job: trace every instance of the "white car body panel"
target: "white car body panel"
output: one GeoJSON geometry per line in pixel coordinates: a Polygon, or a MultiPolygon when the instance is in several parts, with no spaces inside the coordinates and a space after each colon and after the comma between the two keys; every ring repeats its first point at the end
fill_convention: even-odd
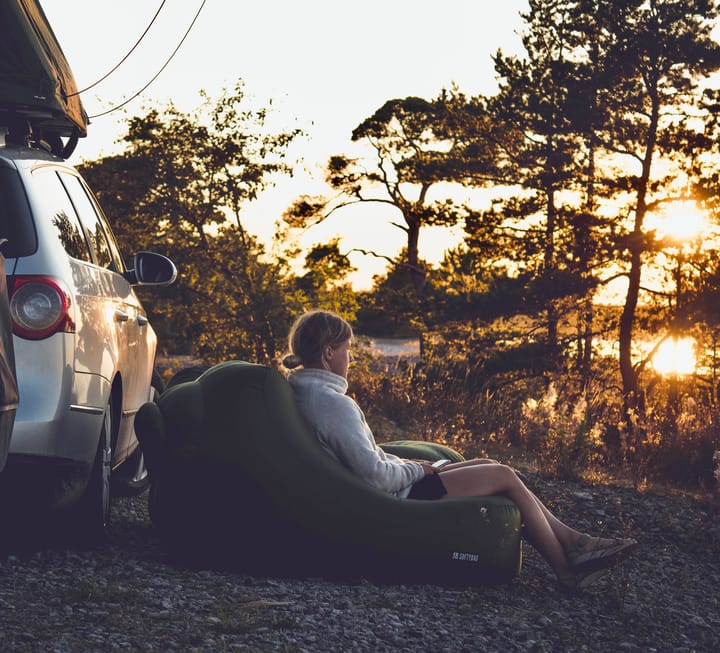
{"type": "MultiPolygon", "coordinates": [[[[113,444],[113,467],[120,465],[138,446],[133,427],[134,417],[140,406],[153,396],[151,385],[157,339],[145,312],[130,283],[109,227],[93,196],[75,170],[54,157],[36,150],[16,150],[4,157],[16,170],[22,182],[35,226],[37,249],[31,254],[5,259],[8,278],[36,275],[50,277],[64,286],[71,299],[68,314],[74,324],[74,333],[61,332],[36,340],[13,335],[20,400],[10,443],[8,460],[59,461],[90,469],[96,454],[105,411],[110,402],[119,401],[117,439],[113,444]],[[113,263],[106,267],[70,256],[58,234],[69,221],[68,212],[72,212],[72,219],[99,221],[110,242],[113,263]],[[81,199],[85,204],[85,214],[78,207],[81,199]],[[52,204],[56,195],[59,204],[52,204]],[[53,192],[39,192],[46,188],[53,192]]],[[[5,152],[0,147],[0,160],[5,152]]]]}

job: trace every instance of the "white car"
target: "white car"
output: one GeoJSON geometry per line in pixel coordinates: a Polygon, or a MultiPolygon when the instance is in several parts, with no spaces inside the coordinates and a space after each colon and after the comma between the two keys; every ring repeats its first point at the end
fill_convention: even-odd
{"type": "Polygon", "coordinates": [[[106,532],[112,487],[139,491],[147,486],[147,474],[133,427],[134,415],[141,405],[154,397],[153,381],[156,335],[132,287],[136,285],[168,285],[174,281],[177,269],[167,257],[149,252],[138,252],[128,270],[100,206],[79,173],[58,157],[36,147],[5,144],[0,133],[0,237],[9,240],[4,246],[19,394],[19,399],[1,491],[57,508],[67,508],[75,527],[88,538],[101,539],[106,532]]]}

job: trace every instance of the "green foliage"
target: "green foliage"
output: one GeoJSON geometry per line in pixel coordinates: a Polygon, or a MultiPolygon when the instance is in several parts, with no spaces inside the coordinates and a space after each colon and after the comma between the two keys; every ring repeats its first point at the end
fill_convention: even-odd
{"type": "Polygon", "coordinates": [[[279,175],[293,173],[285,155],[299,132],[267,133],[267,109],[247,109],[242,83],[188,116],[171,105],[129,120],[124,153],[82,166],[127,253],[149,248],[167,254],[179,265],[179,281],[173,288],[141,292],[160,337],[161,349],[200,356],[207,363],[235,357],[271,363],[283,349],[291,321],[305,308],[327,307],[354,321],[358,332],[373,335],[417,335],[421,341],[421,360],[389,362],[363,356],[355,367],[352,388],[370,414],[385,416],[415,437],[439,440],[476,454],[519,446],[531,452],[547,470],[570,477],[607,464],[632,475],[637,484],[662,479],[710,488],[717,470],[717,369],[719,268],[717,246],[699,242],[691,249],[647,229],[646,216],[675,199],[696,199],[720,224],[720,91],[700,89],[720,64],[720,48],[710,35],[719,7],[709,0],[659,1],[529,0],[524,36],[525,56],[494,56],[500,91],[492,97],[467,97],[456,87],[431,100],[414,97],[389,100],[354,129],[352,139],[369,147],[371,160],[338,154],[328,158],[325,176],[333,197],[300,196],[284,215],[272,246],[264,247],[245,227],[242,211],[279,175]],[[361,221],[375,207],[391,207],[407,240],[401,253],[367,252],[392,263],[368,293],[354,293],[345,280],[352,267],[337,238],[302,251],[292,237],[350,206],[361,221]],[[664,379],[653,374],[638,348],[641,338],[660,339],[679,332],[694,334],[701,346],[706,385],[680,395],[682,410],[667,411],[672,402],[664,379]],[[466,239],[434,270],[418,251],[421,230],[434,225],[464,225],[466,239]],[[597,291],[620,276],[628,288],[621,308],[598,305],[597,291]],[[489,191],[487,203],[459,201],[450,189],[489,191]],[[619,343],[619,361],[597,355],[602,339],[619,343]],[[645,273],[651,268],[659,276],[653,293],[645,273]],[[303,255],[305,268],[299,273],[290,264],[303,255]]]}
{"type": "Polygon", "coordinates": [[[264,248],[253,239],[241,236],[237,229],[230,226],[219,230],[209,243],[210,247],[191,269],[194,276],[186,282],[198,300],[185,307],[188,322],[194,330],[193,352],[210,363],[235,358],[267,363],[277,356],[284,347],[284,340],[295,317],[302,307],[301,299],[293,290],[286,271],[273,262],[268,262],[264,248]]]}
{"type": "Polygon", "coordinates": [[[426,289],[426,298],[418,298],[414,291],[412,270],[406,265],[396,264],[390,266],[386,273],[375,277],[372,291],[360,294],[360,304],[357,314],[357,330],[365,335],[393,337],[417,336],[422,325],[417,315],[423,315],[425,307],[432,305],[432,300],[427,297],[430,288],[426,289]]]}
{"type": "Polygon", "coordinates": [[[629,281],[618,331],[623,396],[631,410],[642,410],[641,366],[632,359],[641,307],[649,305],[654,319],[677,329],[697,315],[701,302],[693,296],[703,283],[708,265],[687,266],[682,281],[687,301],[668,302],[666,293],[647,296],[643,267],[671,256],[673,244],[645,232],[645,215],[672,199],[691,196],[688,190],[696,180],[704,192],[717,188],[716,160],[717,93],[699,93],[700,86],[720,65],[720,48],[710,35],[719,7],[709,0],[610,3],[567,0],[552,2],[530,1],[523,34],[524,56],[505,56],[500,52],[493,58],[501,89],[494,97],[469,100],[459,114],[467,117],[467,128],[456,122],[465,151],[482,153],[473,175],[464,178],[489,189],[502,189],[487,208],[467,210],[465,250],[448,260],[453,287],[447,286],[449,302],[472,314],[470,306],[485,307],[493,281],[485,271],[504,269],[517,283],[506,283],[506,311],[513,304],[532,320],[550,350],[562,346],[562,322],[576,317],[578,362],[587,373],[592,345],[594,293],[611,276],[624,275],[629,281]],[[484,283],[471,281],[469,271],[476,270],[484,283]],[[457,284],[456,276],[468,282],[465,290],[457,284]],[[583,311],[566,312],[579,304],[585,307],[583,311]]]}
{"type": "Polygon", "coordinates": [[[205,105],[189,116],[171,106],[129,119],[124,153],[84,165],[83,171],[94,186],[125,252],[152,249],[170,256],[178,266],[179,276],[175,286],[163,291],[141,292],[158,332],[161,349],[204,356],[209,362],[235,357],[268,362],[282,346],[289,326],[303,301],[291,282],[287,260],[281,256],[270,258],[254,236],[249,235],[242,221],[242,208],[272,182],[274,175],[291,173],[291,167],[283,161],[288,146],[299,134],[298,130],[276,133],[266,132],[267,109],[248,109],[241,81],[214,102],[205,96],[205,105]]]}
{"type": "Polygon", "coordinates": [[[430,192],[442,182],[462,183],[467,176],[460,162],[456,133],[459,122],[458,112],[466,103],[465,97],[456,90],[452,93],[444,91],[437,99],[430,101],[415,97],[390,100],[354,129],[351,139],[368,144],[375,152],[375,161],[371,162],[342,155],[331,155],[326,166],[326,180],[329,186],[340,193],[333,198],[300,196],[283,216],[287,223],[295,227],[309,226],[327,219],[336,212],[353,205],[380,205],[395,208],[400,218],[392,224],[406,233],[406,249],[397,257],[378,251],[370,253],[387,259],[394,264],[406,266],[412,281],[412,293],[420,298],[424,291],[428,266],[420,258],[418,247],[420,231],[425,227],[457,225],[467,213],[449,197],[438,199],[430,198],[430,192]]]}
{"type": "Polygon", "coordinates": [[[323,245],[317,245],[309,250],[305,258],[305,273],[296,279],[295,284],[297,288],[311,305],[343,314],[354,315],[358,303],[355,294],[349,284],[345,280],[348,274],[354,270],[347,257],[340,252],[337,238],[323,245]]]}

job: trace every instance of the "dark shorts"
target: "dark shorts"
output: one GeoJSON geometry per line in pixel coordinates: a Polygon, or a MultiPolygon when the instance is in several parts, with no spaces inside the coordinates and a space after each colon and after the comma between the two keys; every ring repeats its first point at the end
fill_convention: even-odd
{"type": "Polygon", "coordinates": [[[413,485],[407,498],[422,500],[434,500],[439,499],[445,496],[447,492],[439,474],[434,473],[425,476],[413,485]]]}

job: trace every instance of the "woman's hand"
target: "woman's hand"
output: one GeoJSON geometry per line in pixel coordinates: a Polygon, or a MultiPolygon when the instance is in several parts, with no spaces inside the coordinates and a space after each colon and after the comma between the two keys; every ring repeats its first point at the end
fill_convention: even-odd
{"type": "Polygon", "coordinates": [[[438,472],[438,468],[433,467],[431,463],[427,461],[419,460],[415,462],[417,462],[421,465],[424,471],[425,476],[437,473],[438,472]]]}

